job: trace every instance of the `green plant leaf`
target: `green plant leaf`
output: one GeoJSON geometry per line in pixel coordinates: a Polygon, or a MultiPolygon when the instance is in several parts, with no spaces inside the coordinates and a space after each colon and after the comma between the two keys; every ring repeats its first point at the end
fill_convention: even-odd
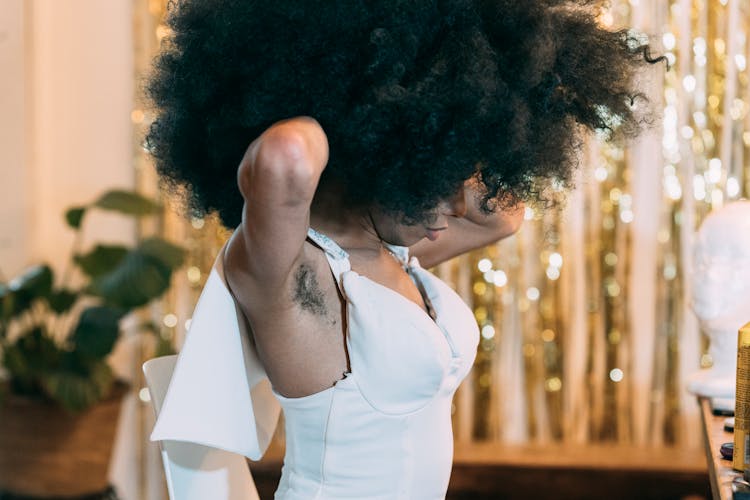
{"type": "Polygon", "coordinates": [[[6,346],[3,352],[2,364],[9,372],[14,392],[30,395],[38,395],[40,391],[40,379],[44,373],[59,366],[63,353],[53,340],[46,335],[43,327],[38,326],[22,332],[15,342],[6,346]]]}
{"type": "Polygon", "coordinates": [[[15,293],[24,293],[36,297],[47,296],[51,289],[53,278],[53,274],[51,268],[47,265],[37,265],[31,267],[24,271],[21,275],[14,279],[8,284],[8,288],[15,293]]]}
{"type": "Polygon", "coordinates": [[[84,215],[88,207],[73,207],[67,210],[65,214],[65,219],[70,228],[79,229],[84,215]]]}
{"type": "Polygon", "coordinates": [[[74,350],[87,357],[96,359],[101,358],[110,353],[118,337],[119,331],[119,320],[121,316],[121,311],[105,306],[94,306],[84,310],[80,316],[79,321],[70,338],[74,346],[74,350]]]}
{"type": "Polygon", "coordinates": [[[12,317],[15,307],[15,296],[6,285],[0,283],[0,318],[7,321],[12,317]]]}
{"type": "Polygon", "coordinates": [[[46,265],[37,265],[27,269],[19,276],[13,279],[7,286],[8,290],[4,296],[3,301],[3,309],[9,306],[10,318],[19,315],[30,307],[34,300],[48,297],[51,291],[53,279],[53,274],[51,268],[46,265]],[[6,300],[10,301],[13,305],[7,306],[6,300]],[[11,295],[12,299],[7,298],[11,295]]]}
{"type": "Polygon", "coordinates": [[[51,308],[55,313],[60,314],[67,312],[71,308],[80,295],[76,292],[65,289],[58,289],[51,292],[48,298],[48,302],[51,308]]]}
{"type": "Polygon", "coordinates": [[[109,304],[120,307],[127,311],[145,304],[164,293],[169,286],[172,272],[170,268],[160,260],[144,253],[137,248],[130,251],[116,268],[110,273],[99,277],[93,281],[89,289],[90,293],[101,297],[109,304]]]}
{"type": "Polygon", "coordinates": [[[113,271],[128,253],[128,248],[121,245],[96,245],[91,251],[85,254],[79,254],[74,256],[74,261],[81,269],[85,273],[90,277],[95,278],[113,271]]]}
{"type": "Polygon", "coordinates": [[[114,381],[114,376],[110,367],[103,359],[101,361],[94,363],[91,368],[90,375],[91,379],[97,388],[98,395],[100,400],[106,398],[109,394],[112,388],[114,381]]]}
{"type": "Polygon", "coordinates": [[[94,204],[96,206],[101,209],[115,211],[123,214],[137,216],[156,214],[160,212],[162,208],[159,204],[152,200],[132,191],[116,190],[112,190],[103,194],[94,204]]]}
{"type": "Polygon", "coordinates": [[[80,412],[92,405],[97,401],[97,389],[91,380],[85,377],[75,374],[63,372],[56,372],[50,374],[45,377],[44,382],[45,389],[48,395],[65,409],[74,413],[80,412]]]}
{"type": "Polygon", "coordinates": [[[185,250],[181,247],[173,244],[161,238],[156,237],[152,237],[143,240],[138,247],[143,254],[153,257],[159,260],[172,270],[178,268],[183,264],[185,255],[185,250]]]}
{"type": "Polygon", "coordinates": [[[75,413],[81,412],[106,397],[111,389],[114,379],[111,371],[104,361],[91,366],[87,375],[66,371],[58,371],[50,373],[44,377],[44,386],[48,395],[68,411],[75,413]]]}
{"type": "Polygon", "coordinates": [[[63,352],[54,341],[52,338],[47,335],[46,329],[41,326],[36,326],[29,330],[21,333],[16,344],[22,351],[29,362],[30,367],[37,372],[57,365],[63,352]]]}
{"type": "Polygon", "coordinates": [[[29,365],[22,351],[17,344],[13,344],[6,347],[3,351],[1,361],[10,376],[12,382],[19,392],[26,393],[30,390],[33,383],[33,379],[29,365]]]}

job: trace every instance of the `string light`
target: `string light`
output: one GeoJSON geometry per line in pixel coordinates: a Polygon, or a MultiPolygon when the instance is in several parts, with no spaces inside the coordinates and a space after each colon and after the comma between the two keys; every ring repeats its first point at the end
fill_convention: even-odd
{"type": "Polygon", "coordinates": [[[481,259],[478,263],[478,268],[481,272],[485,273],[491,270],[492,268],[492,263],[489,259],[485,258],[481,259]]]}
{"type": "Polygon", "coordinates": [[[187,276],[189,283],[196,284],[200,282],[202,274],[200,269],[196,266],[192,266],[187,269],[187,276]]]}
{"type": "Polygon", "coordinates": [[[549,392],[557,392],[561,390],[562,386],[562,380],[558,377],[553,377],[545,380],[545,389],[549,392]]]}
{"type": "Polygon", "coordinates": [[[672,32],[667,32],[662,35],[662,41],[663,45],[666,50],[672,50],[675,48],[676,40],[675,36],[672,32]]]}
{"type": "Polygon", "coordinates": [[[495,335],[495,328],[491,325],[486,325],[482,327],[481,332],[481,336],[486,339],[490,339],[494,337],[495,335]]]}
{"type": "Polygon", "coordinates": [[[618,261],[618,258],[616,254],[612,252],[609,252],[605,255],[604,260],[606,265],[611,267],[616,265],[618,261]]]}
{"type": "Polygon", "coordinates": [[[562,255],[557,252],[554,252],[550,254],[549,259],[549,265],[553,267],[558,268],[562,267],[563,261],[562,255]]]}
{"type": "Polygon", "coordinates": [[[739,195],[740,191],[740,186],[737,178],[733,177],[728,177],[726,184],[727,196],[730,198],[735,198],[739,195]]]}
{"type": "Polygon", "coordinates": [[[624,374],[622,370],[618,368],[615,368],[611,370],[609,375],[610,379],[614,382],[620,382],[623,380],[624,374]]]}
{"type": "Polygon", "coordinates": [[[741,54],[736,54],[735,57],[735,63],[739,71],[744,71],[746,68],[746,59],[745,55],[741,54]]]}
{"type": "Polygon", "coordinates": [[[204,218],[197,217],[193,217],[192,219],[191,217],[191,224],[194,229],[201,229],[205,226],[205,222],[204,218]]]}
{"type": "Polygon", "coordinates": [[[607,180],[608,174],[606,167],[602,166],[595,168],[594,175],[596,180],[600,182],[603,182],[607,180]]]}
{"type": "Polygon", "coordinates": [[[151,400],[149,389],[144,387],[145,388],[141,388],[138,392],[138,396],[140,400],[144,403],[149,403],[151,400]]]}
{"type": "Polygon", "coordinates": [[[163,323],[166,327],[171,328],[175,327],[177,325],[178,321],[177,316],[171,313],[168,314],[163,317],[163,323]]]}
{"type": "Polygon", "coordinates": [[[546,269],[545,273],[548,279],[554,281],[560,278],[560,272],[559,268],[553,267],[551,266],[546,269]]]}
{"type": "Polygon", "coordinates": [[[697,200],[705,200],[707,195],[706,186],[706,182],[703,175],[695,175],[693,178],[693,186],[694,198],[697,200]]]}
{"type": "Polygon", "coordinates": [[[622,336],[620,330],[616,328],[612,328],[608,333],[608,334],[607,338],[610,344],[616,345],[620,343],[622,336]]]}
{"type": "Polygon", "coordinates": [[[492,282],[493,282],[495,286],[499,287],[503,287],[507,284],[508,280],[507,276],[505,272],[501,270],[496,270],[493,274],[492,282]]]}
{"type": "Polygon", "coordinates": [[[689,93],[694,91],[696,86],[696,80],[694,76],[692,75],[689,75],[685,76],[682,83],[683,83],[683,87],[685,91],[689,93]]]}

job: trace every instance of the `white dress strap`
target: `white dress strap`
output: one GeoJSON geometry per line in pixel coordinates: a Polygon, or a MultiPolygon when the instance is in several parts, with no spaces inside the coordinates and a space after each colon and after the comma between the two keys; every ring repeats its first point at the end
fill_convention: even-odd
{"type": "Polygon", "coordinates": [[[336,279],[340,291],[344,293],[342,280],[343,274],[351,270],[351,265],[349,259],[349,254],[345,251],[335,242],[327,236],[319,232],[312,228],[308,228],[308,237],[321,248],[323,249],[330,267],[336,279]]]}
{"type": "Polygon", "coordinates": [[[409,252],[409,248],[404,246],[400,246],[384,243],[385,246],[390,252],[401,264],[406,270],[410,264],[409,252]]]}

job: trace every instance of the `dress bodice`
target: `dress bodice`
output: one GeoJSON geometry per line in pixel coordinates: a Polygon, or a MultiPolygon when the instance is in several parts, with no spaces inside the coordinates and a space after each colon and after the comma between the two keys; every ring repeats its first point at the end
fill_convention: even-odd
{"type": "Polygon", "coordinates": [[[285,414],[287,449],[281,483],[276,498],[286,500],[307,498],[416,499],[444,498],[452,462],[451,402],[454,392],[473,364],[478,340],[478,329],[471,312],[457,294],[435,276],[421,268],[416,258],[410,258],[405,247],[389,247],[421,291],[432,316],[404,296],[352,270],[346,252],[324,235],[310,229],[309,236],[324,251],[346,304],[348,326],[346,339],[352,372],[332,387],[309,396],[291,399],[276,394],[285,414]]]}
{"type": "Polygon", "coordinates": [[[282,406],[285,414],[286,451],[283,472],[276,498],[282,500],[338,499],[379,500],[407,499],[414,500],[445,498],[452,460],[451,402],[454,392],[473,364],[479,336],[473,315],[456,293],[430,273],[421,268],[416,258],[409,258],[406,247],[390,247],[418,287],[432,315],[400,294],[351,270],[348,254],[330,239],[310,229],[308,237],[323,249],[346,304],[347,336],[351,373],[332,387],[303,398],[284,398],[274,392],[259,359],[241,310],[228,288],[223,266],[224,248],[219,254],[195,308],[189,330],[175,366],[151,439],[191,442],[259,459],[268,447],[282,406]]]}

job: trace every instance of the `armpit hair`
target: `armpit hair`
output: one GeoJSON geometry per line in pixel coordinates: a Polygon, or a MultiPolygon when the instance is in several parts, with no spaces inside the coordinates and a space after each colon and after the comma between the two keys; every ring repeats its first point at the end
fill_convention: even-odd
{"type": "Polygon", "coordinates": [[[307,264],[302,264],[295,272],[293,300],[300,305],[303,309],[320,316],[325,316],[327,313],[322,291],[319,286],[315,272],[312,267],[307,264]]]}

